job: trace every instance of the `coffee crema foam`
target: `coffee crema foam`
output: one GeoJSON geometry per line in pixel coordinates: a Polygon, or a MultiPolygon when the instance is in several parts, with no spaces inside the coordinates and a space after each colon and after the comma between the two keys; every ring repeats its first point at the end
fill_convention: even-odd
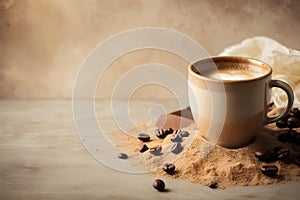
{"type": "Polygon", "coordinates": [[[247,70],[238,70],[228,69],[224,70],[220,69],[222,70],[212,72],[209,74],[207,76],[212,79],[221,80],[246,80],[256,78],[264,75],[262,74],[264,73],[260,72],[247,70]]]}

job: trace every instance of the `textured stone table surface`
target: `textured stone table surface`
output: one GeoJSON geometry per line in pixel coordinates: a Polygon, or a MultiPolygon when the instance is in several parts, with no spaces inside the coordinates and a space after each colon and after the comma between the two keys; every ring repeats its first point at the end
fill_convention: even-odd
{"type": "MultiPolygon", "coordinates": [[[[169,192],[159,193],[152,188],[152,181],[156,178],[145,174],[135,174],[123,173],[109,168],[96,161],[83,147],[77,135],[73,120],[71,100],[0,100],[0,199],[85,199],[215,199],[286,199],[300,199],[300,181],[268,186],[244,187],[230,187],[223,190],[214,190],[182,180],[176,180],[164,178],[169,192]]],[[[96,111],[99,115],[99,120],[105,121],[107,131],[113,130],[115,127],[109,111],[109,101],[96,101],[96,111]]],[[[149,101],[135,101],[133,115],[142,117],[146,112],[141,112],[144,108],[156,102],[149,101]]],[[[163,102],[167,107],[167,112],[178,109],[172,100],[163,102]]]]}

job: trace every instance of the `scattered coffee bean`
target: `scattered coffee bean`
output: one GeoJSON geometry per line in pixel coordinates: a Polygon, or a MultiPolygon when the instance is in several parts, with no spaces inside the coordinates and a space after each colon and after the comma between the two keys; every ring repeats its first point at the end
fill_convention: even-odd
{"type": "Polygon", "coordinates": [[[294,136],[296,136],[300,134],[296,131],[292,129],[290,129],[288,133],[294,136]]]}
{"type": "Polygon", "coordinates": [[[289,119],[288,117],[287,123],[287,127],[290,128],[299,128],[300,126],[300,119],[299,119],[295,117],[290,117],[289,119]]]}
{"type": "Polygon", "coordinates": [[[299,108],[293,108],[290,112],[294,114],[292,115],[298,118],[300,118],[300,112],[299,108]]]}
{"type": "Polygon", "coordinates": [[[149,149],[147,145],[144,144],[144,145],[138,150],[142,153],[148,150],[149,149]]]}
{"type": "Polygon", "coordinates": [[[185,131],[183,131],[179,134],[183,137],[188,137],[189,136],[189,132],[185,131]]]}
{"type": "Polygon", "coordinates": [[[159,155],[161,153],[162,149],[162,147],[161,146],[158,146],[150,148],[150,150],[149,150],[151,154],[155,155],[159,155]]]}
{"type": "Polygon", "coordinates": [[[118,158],[123,159],[127,159],[128,157],[128,155],[124,153],[120,153],[118,156],[118,158]]]}
{"type": "Polygon", "coordinates": [[[276,126],[279,128],[286,128],[286,121],[282,119],[276,122],[276,126]]]}
{"type": "Polygon", "coordinates": [[[262,173],[268,176],[274,176],[276,175],[278,171],[278,167],[274,165],[263,165],[261,168],[262,173]]]}
{"type": "Polygon", "coordinates": [[[294,108],[290,110],[287,116],[280,120],[276,122],[276,126],[279,128],[299,128],[300,126],[300,112],[299,108],[294,108]]]}
{"type": "Polygon", "coordinates": [[[218,183],[214,182],[208,185],[208,187],[212,189],[214,189],[218,188],[218,183]]]}
{"type": "Polygon", "coordinates": [[[182,145],[180,144],[182,143],[178,143],[178,142],[174,144],[171,148],[171,152],[175,154],[176,154],[180,153],[183,149],[182,145]]]}
{"type": "Polygon", "coordinates": [[[278,151],[279,151],[284,148],[282,147],[275,146],[273,149],[273,150],[277,155],[278,151]]]}
{"type": "Polygon", "coordinates": [[[297,132],[294,136],[294,144],[299,145],[300,147],[300,134],[297,132]]]}
{"type": "Polygon", "coordinates": [[[277,160],[278,159],[277,154],[278,153],[274,151],[270,151],[269,149],[270,156],[271,155],[268,161],[267,159],[265,162],[273,162],[277,160]]]}
{"type": "Polygon", "coordinates": [[[282,160],[288,157],[289,155],[289,149],[285,148],[280,149],[277,153],[277,158],[280,160],[282,160]]]}
{"type": "Polygon", "coordinates": [[[168,129],[164,131],[166,135],[171,134],[172,134],[174,130],[171,128],[168,129]]]}
{"type": "Polygon", "coordinates": [[[281,133],[281,134],[277,136],[277,140],[284,143],[294,143],[295,141],[296,135],[298,135],[298,133],[296,131],[292,130],[287,130],[287,132],[283,133],[281,133]]]}
{"type": "Polygon", "coordinates": [[[160,129],[158,129],[156,133],[156,136],[161,139],[165,138],[167,135],[168,134],[165,134],[164,130],[160,129]]]}
{"type": "Polygon", "coordinates": [[[156,179],[155,181],[154,179],[153,186],[156,190],[157,190],[161,192],[165,190],[165,185],[164,181],[160,179],[156,179]]]}
{"type": "Polygon", "coordinates": [[[150,135],[144,133],[140,133],[139,135],[138,133],[138,139],[144,142],[146,142],[150,140],[150,135]]]}
{"type": "Polygon", "coordinates": [[[180,134],[176,134],[174,132],[171,138],[171,141],[174,142],[182,142],[182,136],[180,134]]]}
{"type": "Polygon", "coordinates": [[[176,168],[174,164],[165,163],[163,166],[163,170],[167,173],[169,174],[173,174],[175,172],[175,168],[176,168]]]}
{"type": "Polygon", "coordinates": [[[270,160],[270,158],[271,156],[269,151],[261,150],[256,150],[254,153],[256,158],[257,158],[262,161],[266,161],[270,160]]]}
{"type": "Polygon", "coordinates": [[[286,133],[282,133],[284,134],[281,134],[277,136],[277,140],[283,143],[287,143],[289,140],[289,138],[287,134],[286,133]]]}

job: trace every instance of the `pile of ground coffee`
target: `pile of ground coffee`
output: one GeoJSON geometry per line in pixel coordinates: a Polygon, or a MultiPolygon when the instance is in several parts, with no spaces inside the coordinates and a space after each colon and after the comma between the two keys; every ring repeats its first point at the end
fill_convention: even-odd
{"type": "MultiPolygon", "coordinates": [[[[155,135],[157,132],[157,128],[153,126],[141,125],[130,130],[131,136],[123,133],[124,132],[116,131],[111,134],[111,139],[118,144],[118,148],[127,154],[129,159],[135,159],[139,161],[139,166],[146,170],[156,170],[149,172],[156,176],[165,176],[173,178],[184,179],[203,185],[217,185],[219,189],[229,186],[266,185],[281,182],[297,180],[300,175],[300,167],[295,164],[295,157],[299,156],[300,150],[300,146],[293,143],[284,143],[278,139],[278,136],[284,134],[289,130],[285,129],[280,129],[273,124],[264,127],[258,135],[253,143],[246,147],[237,149],[227,149],[216,145],[208,155],[202,159],[199,158],[199,153],[200,147],[204,139],[197,136],[197,132],[193,124],[183,130],[189,132],[189,137],[184,138],[181,144],[184,150],[178,155],[173,154],[170,149],[174,143],[171,141],[172,135],[168,135],[164,138],[159,138],[155,135]],[[288,149],[289,153],[288,157],[285,161],[278,159],[266,162],[257,158],[255,154],[256,150],[265,150],[280,148],[288,149]],[[262,172],[262,166],[270,165],[278,167],[277,176],[268,176],[262,172]],[[145,144],[149,149],[158,146],[162,147],[161,155],[152,155],[149,151],[140,152],[140,148],[145,144]],[[176,167],[175,173],[169,174],[162,169],[166,162],[170,163],[170,159],[176,167]],[[136,137],[140,133],[150,134],[151,138],[148,142],[143,142],[136,137]]],[[[293,129],[299,133],[300,129],[293,129]]]]}

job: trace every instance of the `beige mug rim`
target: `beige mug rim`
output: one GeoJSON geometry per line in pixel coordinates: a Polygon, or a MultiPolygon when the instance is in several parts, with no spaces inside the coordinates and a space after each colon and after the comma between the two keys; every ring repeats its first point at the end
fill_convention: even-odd
{"type": "Polygon", "coordinates": [[[264,79],[272,74],[272,68],[267,64],[260,60],[248,57],[234,56],[211,56],[213,57],[208,57],[194,62],[188,66],[188,72],[195,78],[211,82],[220,83],[224,84],[224,83],[228,84],[241,83],[256,81],[264,79]],[[197,63],[207,61],[205,60],[210,60],[214,62],[215,64],[217,61],[221,61],[221,60],[230,62],[231,61],[237,60],[253,64],[259,67],[262,67],[268,71],[261,76],[255,77],[255,78],[239,80],[222,80],[212,79],[208,77],[201,75],[195,72],[191,67],[197,63]]]}

